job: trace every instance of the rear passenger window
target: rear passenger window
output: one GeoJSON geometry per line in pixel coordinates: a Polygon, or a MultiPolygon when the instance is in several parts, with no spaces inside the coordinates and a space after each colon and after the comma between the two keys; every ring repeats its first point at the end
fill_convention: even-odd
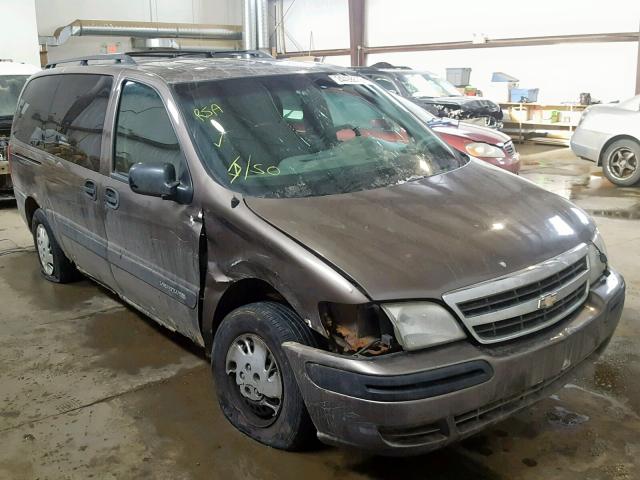
{"type": "Polygon", "coordinates": [[[186,163],[171,123],[162,101],[157,92],[152,88],[136,82],[127,81],[123,88],[118,110],[117,126],[114,150],[114,171],[126,175],[133,164],[139,162],[147,164],[162,164],[169,163],[174,165],[177,178],[183,178],[186,171],[186,163]]]}
{"type": "Polygon", "coordinates": [[[13,131],[16,138],[23,142],[31,145],[42,150],[46,150],[48,144],[55,141],[56,134],[55,129],[56,125],[50,115],[50,110],[54,94],[58,88],[59,76],[46,76],[36,78],[28,83],[19,101],[13,124],[13,131]]]}
{"type": "Polygon", "coordinates": [[[101,144],[104,121],[112,83],[112,77],[99,75],[71,74],[39,77],[29,82],[20,100],[14,122],[14,134],[19,140],[66,160],[95,171],[99,171],[100,163],[101,144]]]}

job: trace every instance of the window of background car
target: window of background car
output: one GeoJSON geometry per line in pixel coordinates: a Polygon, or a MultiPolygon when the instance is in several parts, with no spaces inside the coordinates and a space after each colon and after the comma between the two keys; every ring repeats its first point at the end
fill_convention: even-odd
{"type": "Polygon", "coordinates": [[[440,78],[434,75],[423,74],[419,73],[412,73],[410,74],[404,74],[400,75],[400,80],[409,93],[414,97],[436,97],[461,96],[460,92],[451,84],[447,81],[440,78]]]}
{"type": "Polygon", "coordinates": [[[269,197],[299,197],[337,194],[387,186],[433,175],[457,168],[467,160],[456,156],[423,124],[377,85],[360,77],[319,73],[270,76],[180,84],[174,86],[189,129],[202,160],[216,179],[229,188],[249,195],[269,197]]]}
{"type": "Polygon", "coordinates": [[[186,162],[165,107],[158,93],[151,87],[132,81],[126,81],[123,87],[118,109],[114,150],[114,171],[127,176],[133,163],[158,164],[170,163],[174,166],[177,178],[183,179],[187,172],[186,162]]]}
{"type": "Polygon", "coordinates": [[[95,171],[99,171],[103,126],[113,78],[109,76],[82,74],[71,74],[40,77],[33,80],[28,84],[21,98],[16,115],[14,132],[16,137],[22,141],[63,159],[95,171]]]}
{"type": "Polygon", "coordinates": [[[371,79],[386,90],[396,94],[400,94],[398,87],[395,84],[390,78],[383,76],[376,76],[371,79]]]}
{"type": "Polygon", "coordinates": [[[4,76],[0,76],[0,117],[10,116],[14,115],[21,90],[29,76],[27,75],[8,75],[4,76]]]}

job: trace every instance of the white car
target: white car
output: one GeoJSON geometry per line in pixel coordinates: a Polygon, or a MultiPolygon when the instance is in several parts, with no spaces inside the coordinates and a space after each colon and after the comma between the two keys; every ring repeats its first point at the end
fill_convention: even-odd
{"type": "Polygon", "coordinates": [[[603,167],[604,174],[608,180],[617,185],[627,187],[640,183],[640,94],[628,100],[617,104],[592,105],[586,109],[576,130],[571,138],[571,149],[579,157],[593,161],[598,165],[603,167]]]}
{"type": "Polygon", "coordinates": [[[40,70],[40,68],[27,64],[15,62],[8,60],[0,60],[0,200],[9,199],[13,198],[12,186],[6,149],[7,147],[13,118],[20,93],[27,79],[33,74],[40,70]]]}

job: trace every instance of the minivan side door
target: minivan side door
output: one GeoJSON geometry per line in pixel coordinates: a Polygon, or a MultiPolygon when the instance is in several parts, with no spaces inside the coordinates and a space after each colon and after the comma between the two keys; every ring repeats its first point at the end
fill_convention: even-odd
{"type": "MultiPolygon", "coordinates": [[[[156,89],[139,81],[123,80],[118,87],[119,95],[112,134],[111,176],[106,180],[102,201],[106,207],[105,224],[108,242],[108,256],[119,294],[153,318],[166,326],[200,342],[198,307],[200,283],[199,256],[199,239],[202,228],[200,210],[196,205],[183,205],[173,201],[134,193],[128,183],[128,171],[134,163],[174,165],[177,177],[183,185],[192,185],[186,158],[174,128],[177,117],[171,118],[163,100],[156,89]]],[[[174,104],[173,115],[178,115],[174,104]]],[[[171,101],[168,92],[163,95],[171,101]]]]}
{"type": "Polygon", "coordinates": [[[31,161],[39,162],[39,177],[42,205],[59,242],[67,255],[79,268],[103,284],[110,286],[114,283],[106,254],[106,237],[104,225],[104,207],[98,200],[104,174],[100,173],[104,124],[113,81],[113,76],[89,74],[59,74],[38,77],[29,82],[20,100],[14,133],[15,137],[34,148],[21,151],[23,156],[28,156],[31,161]]]}

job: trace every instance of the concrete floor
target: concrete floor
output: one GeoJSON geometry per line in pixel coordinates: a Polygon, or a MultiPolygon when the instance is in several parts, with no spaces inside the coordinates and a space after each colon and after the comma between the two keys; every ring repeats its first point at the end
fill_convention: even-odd
{"type": "Polygon", "coordinates": [[[0,208],[0,446],[0,479],[113,479],[117,478],[190,479],[234,478],[251,479],[321,478],[426,479],[640,479],[640,330],[638,323],[640,308],[640,189],[614,189],[590,163],[575,159],[567,148],[520,146],[525,162],[524,176],[562,195],[571,198],[594,215],[608,245],[611,262],[627,277],[628,294],[621,324],[606,354],[588,373],[539,404],[463,443],[423,457],[404,459],[383,459],[356,452],[324,447],[305,453],[286,453],[261,446],[234,430],[223,418],[214,399],[209,370],[202,352],[131,310],[88,280],[70,285],[53,285],[41,279],[29,234],[11,205],[0,208]]]}

